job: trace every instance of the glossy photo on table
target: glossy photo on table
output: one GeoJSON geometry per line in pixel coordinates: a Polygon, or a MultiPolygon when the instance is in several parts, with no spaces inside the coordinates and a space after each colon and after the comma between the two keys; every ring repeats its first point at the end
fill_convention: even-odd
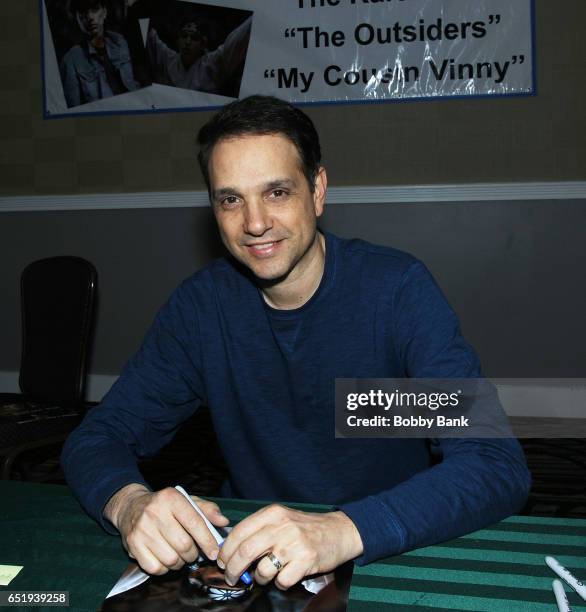
{"type": "MultiPolygon", "coordinates": [[[[280,590],[272,583],[264,587],[254,582],[250,587],[241,582],[231,587],[224,580],[224,574],[215,563],[200,559],[178,571],[172,571],[162,576],[153,576],[128,591],[106,598],[99,612],[121,612],[140,611],[157,612],[183,612],[203,610],[219,612],[225,610],[259,612],[277,612],[281,611],[296,612],[345,612],[347,605],[349,588],[352,575],[352,563],[346,563],[331,574],[304,581],[285,591],[280,590]]],[[[131,564],[124,573],[124,579],[138,574],[136,564],[131,564]]]]}

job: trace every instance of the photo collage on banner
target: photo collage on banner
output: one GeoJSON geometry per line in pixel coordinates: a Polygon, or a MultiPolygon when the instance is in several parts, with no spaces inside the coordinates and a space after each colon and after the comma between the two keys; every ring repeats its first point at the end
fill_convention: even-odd
{"type": "Polygon", "coordinates": [[[49,39],[53,46],[45,56],[46,115],[72,110],[82,112],[134,111],[150,109],[190,107],[194,105],[185,93],[202,94],[205,106],[220,106],[230,99],[238,99],[250,36],[253,12],[228,7],[177,0],[43,0],[50,32],[45,31],[45,51],[49,39]]]}
{"type": "Polygon", "coordinates": [[[274,95],[295,103],[370,102],[472,96],[534,95],[534,0],[453,0],[444,3],[425,0],[391,0],[367,3],[356,0],[207,0],[40,0],[42,22],[45,117],[58,117],[72,114],[169,111],[218,108],[234,99],[254,94],[274,95]]]}

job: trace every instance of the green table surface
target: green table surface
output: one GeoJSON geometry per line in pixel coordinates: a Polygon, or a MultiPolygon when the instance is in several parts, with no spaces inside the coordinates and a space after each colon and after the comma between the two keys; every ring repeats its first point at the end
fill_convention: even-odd
{"type": "MultiPolygon", "coordinates": [[[[403,610],[424,612],[429,610],[511,612],[557,610],[551,587],[554,575],[544,562],[545,555],[553,555],[579,578],[586,579],[586,520],[516,516],[487,528],[449,542],[421,549],[354,569],[348,611],[380,611],[403,610]]],[[[0,565],[20,565],[24,567],[11,584],[0,590],[68,590],[70,594],[70,610],[95,612],[128,563],[118,537],[110,536],[83,513],[67,487],[5,481],[0,481],[0,565]]],[[[235,523],[260,507],[262,503],[236,500],[220,500],[224,513],[235,523]]],[[[566,586],[572,610],[586,611],[586,603],[566,586]]],[[[299,504],[294,507],[316,510],[328,510],[324,507],[299,504]]]]}

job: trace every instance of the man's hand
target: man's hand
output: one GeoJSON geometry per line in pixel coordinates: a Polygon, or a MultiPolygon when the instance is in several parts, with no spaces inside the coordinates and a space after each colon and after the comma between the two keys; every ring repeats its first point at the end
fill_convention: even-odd
{"type": "Polygon", "coordinates": [[[226,570],[225,577],[229,584],[234,584],[254,560],[260,559],[255,572],[255,580],[261,584],[265,584],[274,579],[277,588],[288,589],[308,575],[331,571],[346,561],[362,554],[363,548],[360,536],[353,522],[342,511],[322,514],[301,512],[278,505],[271,505],[260,510],[244,520],[233,529],[222,546],[218,559],[218,565],[226,570]],[[283,566],[278,572],[273,563],[264,556],[272,552],[283,566]]]}
{"type": "MultiPolygon", "coordinates": [[[[197,558],[200,549],[209,559],[215,559],[218,554],[218,546],[203,520],[180,493],[173,488],[166,488],[154,494],[140,484],[131,484],[118,491],[109,501],[104,510],[104,514],[120,532],[123,544],[130,556],[134,558],[146,573],[159,575],[165,573],[170,569],[178,569],[186,563],[191,563],[197,558]]],[[[210,522],[217,526],[226,526],[229,522],[215,503],[194,498],[210,522]]]]}

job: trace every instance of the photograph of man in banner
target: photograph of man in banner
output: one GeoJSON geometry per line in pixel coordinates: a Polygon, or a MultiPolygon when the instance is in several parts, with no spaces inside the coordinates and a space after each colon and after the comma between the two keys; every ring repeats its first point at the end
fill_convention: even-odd
{"type": "MultiPolygon", "coordinates": [[[[126,0],[45,0],[55,50],[59,66],[60,78],[66,103],[69,108],[130,92],[150,84],[148,72],[145,68],[145,52],[141,42],[138,24],[126,24],[127,6],[126,0]],[[135,25],[136,31],[128,35],[135,25]]],[[[48,74],[48,87],[55,86],[56,75],[48,74]]]]}
{"type": "Polygon", "coordinates": [[[146,48],[153,82],[169,86],[238,98],[249,41],[253,12],[199,4],[177,0],[173,2],[159,3],[158,14],[150,20],[146,48]]]}

